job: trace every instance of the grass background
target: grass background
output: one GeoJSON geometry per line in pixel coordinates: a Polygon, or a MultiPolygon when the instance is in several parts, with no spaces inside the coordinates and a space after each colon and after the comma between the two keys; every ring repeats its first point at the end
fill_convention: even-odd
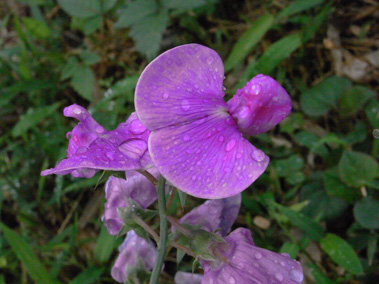
{"type": "MultiPolygon", "coordinates": [[[[271,157],[271,162],[266,172],[250,188],[243,192],[243,204],[235,226],[251,228],[256,244],[267,249],[288,253],[302,262],[306,278],[305,283],[378,283],[377,239],[379,226],[378,179],[378,158],[379,140],[374,138],[373,130],[379,128],[378,81],[378,2],[371,0],[343,1],[302,0],[250,1],[196,0],[192,1],[164,0],[160,1],[146,0],[127,1],[119,0],[0,0],[0,207],[1,211],[0,236],[0,283],[114,283],[110,276],[110,270],[122,238],[109,237],[101,221],[104,198],[103,186],[106,179],[101,173],[90,179],[76,179],[69,176],[40,177],[39,173],[65,157],[67,145],[65,135],[77,122],[62,116],[62,109],[75,102],[89,109],[97,121],[109,130],[125,120],[133,110],[133,91],[139,75],[147,64],[158,54],[172,47],[187,43],[200,43],[216,50],[225,62],[227,96],[231,97],[237,89],[257,73],[269,74],[283,85],[293,99],[293,110],[289,117],[268,133],[251,138],[251,142],[271,157]]],[[[167,260],[161,283],[172,283],[175,270],[191,270],[191,258],[186,258],[176,267],[174,252],[167,260]]],[[[190,197],[184,210],[176,196],[170,214],[180,216],[202,201],[190,197]]]]}

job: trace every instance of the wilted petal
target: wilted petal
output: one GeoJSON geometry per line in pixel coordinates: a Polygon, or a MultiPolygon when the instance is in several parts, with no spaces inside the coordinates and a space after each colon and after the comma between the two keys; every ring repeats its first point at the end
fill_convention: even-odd
{"type": "Polygon", "coordinates": [[[162,54],[149,64],[142,73],[136,86],[135,101],[135,105],[138,116],[141,121],[148,129],[153,130],[172,125],[176,125],[202,118],[213,113],[218,108],[226,108],[226,104],[223,99],[224,93],[222,87],[224,71],[223,64],[218,54],[211,49],[197,44],[189,44],[174,48],[162,54]]]}
{"type": "Polygon", "coordinates": [[[198,274],[191,273],[179,271],[175,274],[174,282],[175,280],[175,284],[201,284],[202,279],[202,275],[198,274]]]}
{"type": "Polygon", "coordinates": [[[209,200],[199,206],[195,208],[185,215],[179,220],[180,223],[184,223],[192,225],[198,225],[202,229],[206,230],[210,232],[214,232],[215,230],[220,229],[220,233],[223,237],[229,232],[232,226],[238,215],[241,204],[241,194],[237,194],[237,195],[227,198],[213,200],[209,200]]]}
{"type": "Polygon", "coordinates": [[[244,133],[244,134],[253,135],[264,133],[272,128],[285,118],[291,110],[291,101],[287,92],[273,79],[271,77],[259,74],[252,79],[242,88],[238,90],[236,94],[227,102],[229,113],[236,119],[240,131],[244,133]]]}
{"type": "Polygon", "coordinates": [[[85,109],[77,105],[68,106],[64,111],[64,115],[74,117],[80,120],[79,124],[69,134],[70,138],[68,152],[68,158],[61,161],[53,168],[42,171],[41,175],[47,175],[52,174],[63,175],[71,173],[75,177],[83,177],[90,178],[99,170],[108,170],[121,171],[141,169],[147,167],[153,163],[147,150],[147,140],[150,133],[141,123],[133,112],[126,122],[119,125],[115,130],[107,131],[96,122],[85,109]]]}
{"type": "MultiPolygon", "coordinates": [[[[127,180],[111,176],[106,183],[105,188],[105,197],[107,201],[104,205],[104,214],[102,219],[107,227],[109,234],[114,235],[118,234],[123,224],[123,220],[118,216],[117,208],[123,208],[127,206],[126,198],[130,198],[139,204],[142,208],[146,208],[152,204],[157,198],[156,191],[154,185],[143,176],[137,172],[134,174],[128,174],[127,180]]],[[[159,173],[155,167],[148,170],[153,176],[158,177],[159,173]]]]}
{"type": "Polygon", "coordinates": [[[166,179],[172,184],[183,191],[193,196],[210,199],[224,198],[235,195],[244,190],[262,174],[268,165],[269,159],[262,151],[257,149],[246,140],[238,130],[235,121],[226,113],[220,113],[212,116],[185,124],[160,129],[152,132],[149,139],[149,150],[155,165],[166,179]]]}
{"type": "Polygon", "coordinates": [[[213,246],[212,251],[220,258],[216,261],[200,261],[204,269],[204,275],[202,280],[202,284],[265,284],[269,283],[288,284],[298,284],[303,282],[303,275],[302,268],[299,262],[293,260],[286,254],[280,254],[264,249],[255,246],[249,230],[240,227],[224,238],[226,243],[218,243],[213,246]]]}
{"type": "Polygon", "coordinates": [[[111,272],[113,279],[120,283],[124,283],[128,278],[128,272],[133,269],[138,265],[142,264],[146,270],[152,270],[156,257],[157,252],[153,244],[140,237],[133,231],[129,231],[123,243],[119,248],[120,253],[113,266],[111,272]]]}

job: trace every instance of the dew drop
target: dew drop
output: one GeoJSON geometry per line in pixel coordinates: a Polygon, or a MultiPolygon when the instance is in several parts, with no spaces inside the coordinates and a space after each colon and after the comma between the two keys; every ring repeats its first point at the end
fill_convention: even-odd
{"type": "Polygon", "coordinates": [[[225,122],[227,122],[225,123],[229,125],[233,124],[233,119],[231,117],[227,117],[229,118],[226,118],[225,122]]]}
{"type": "Polygon", "coordinates": [[[236,141],[233,139],[229,141],[226,145],[225,150],[228,152],[232,150],[235,146],[236,145],[236,141]]]}
{"type": "Polygon", "coordinates": [[[89,149],[87,147],[83,146],[79,147],[76,151],[76,154],[81,154],[87,151],[89,149]]]}
{"type": "Polygon", "coordinates": [[[257,95],[261,92],[261,88],[262,89],[260,85],[255,85],[255,84],[251,86],[251,91],[253,95],[257,95]]]}
{"type": "Polygon", "coordinates": [[[289,274],[290,279],[298,283],[301,283],[303,280],[303,273],[301,271],[294,269],[292,269],[289,274]]]}
{"type": "Polygon", "coordinates": [[[76,108],[73,110],[74,114],[77,114],[78,115],[82,113],[81,109],[80,108],[76,108]]]}
{"type": "Polygon", "coordinates": [[[287,253],[281,253],[281,255],[286,257],[289,258],[290,258],[290,255],[287,253]]]}
{"type": "Polygon", "coordinates": [[[101,126],[97,126],[96,128],[96,132],[100,133],[104,132],[105,129],[101,126]]]}
{"type": "Polygon", "coordinates": [[[140,134],[144,133],[146,131],[146,127],[143,126],[141,122],[137,119],[133,121],[132,122],[130,126],[130,130],[132,133],[137,135],[140,134]]]}
{"type": "Polygon", "coordinates": [[[280,260],[280,265],[284,267],[285,267],[285,262],[281,261],[280,260]]]}
{"type": "Polygon", "coordinates": [[[234,277],[232,275],[229,280],[229,283],[231,284],[235,284],[236,282],[234,277]]]}
{"type": "Polygon", "coordinates": [[[187,101],[189,100],[183,100],[181,104],[181,108],[185,111],[189,110],[190,106],[189,102],[187,101]]]}
{"type": "Polygon", "coordinates": [[[193,177],[192,175],[192,180],[196,180],[197,178],[195,174],[193,177]]]}
{"type": "Polygon", "coordinates": [[[209,56],[209,58],[208,56],[206,60],[207,64],[209,64],[209,65],[213,63],[214,60],[212,56],[209,56]]]}
{"type": "Polygon", "coordinates": [[[242,118],[246,118],[249,115],[250,111],[249,107],[245,106],[238,112],[238,117],[244,119],[242,118]]]}
{"type": "Polygon", "coordinates": [[[260,252],[256,252],[255,255],[256,260],[257,259],[261,259],[262,258],[262,254],[260,252]]]}
{"type": "Polygon", "coordinates": [[[277,280],[281,282],[282,280],[283,282],[284,276],[280,273],[275,273],[274,275],[277,280]]]}
{"type": "Polygon", "coordinates": [[[236,156],[237,159],[240,159],[242,156],[241,152],[240,154],[239,152],[236,156]]]}
{"type": "Polygon", "coordinates": [[[162,98],[166,100],[167,98],[168,100],[169,95],[166,91],[164,94],[163,92],[162,98]]]}
{"type": "Polygon", "coordinates": [[[189,141],[190,139],[190,137],[187,133],[183,138],[184,141],[189,141]]]}
{"type": "Polygon", "coordinates": [[[221,142],[225,141],[224,140],[224,136],[220,136],[218,140],[221,142]]]}
{"type": "Polygon", "coordinates": [[[264,152],[261,150],[257,149],[251,153],[251,157],[258,162],[260,162],[264,160],[265,156],[264,152]]]}

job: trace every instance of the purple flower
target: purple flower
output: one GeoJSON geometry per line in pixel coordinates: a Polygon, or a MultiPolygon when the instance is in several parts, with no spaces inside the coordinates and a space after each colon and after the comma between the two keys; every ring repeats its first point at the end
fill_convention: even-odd
{"type": "Polygon", "coordinates": [[[123,283],[128,280],[129,274],[137,269],[152,270],[157,254],[155,246],[151,243],[140,237],[132,230],[128,232],[128,233],[123,243],[119,248],[120,253],[113,266],[111,272],[112,278],[118,282],[123,283]]]}
{"type": "Polygon", "coordinates": [[[67,158],[59,162],[55,168],[49,169],[42,171],[41,175],[55,174],[60,175],[70,174],[75,177],[83,177],[90,178],[99,170],[109,170],[120,171],[140,169],[147,167],[152,164],[151,159],[147,150],[147,139],[150,133],[141,123],[133,112],[126,122],[119,125],[115,130],[107,131],[93,119],[86,109],[75,104],[64,109],[64,115],[67,117],[73,117],[79,120],[79,124],[70,132],[66,134],[69,139],[69,144],[67,152],[67,158]]]}
{"type": "Polygon", "coordinates": [[[202,275],[198,274],[191,273],[178,271],[175,275],[174,282],[175,280],[175,284],[201,284],[202,279],[202,275]]]}
{"type": "MultiPolygon", "coordinates": [[[[110,235],[117,235],[124,223],[118,214],[117,208],[124,208],[129,206],[128,199],[129,198],[138,203],[141,207],[145,209],[153,203],[157,198],[155,186],[142,175],[136,172],[135,173],[127,172],[127,179],[118,178],[111,176],[106,183],[105,188],[105,197],[107,201],[104,205],[104,214],[102,218],[110,235]]],[[[157,178],[159,173],[155,167],[149,169],[150,173],[157,178]]]]}
{"type": "Polygon", "coordinates": [[[290,112],[291,102],[287,93],[277,82],[268,76],[260,75],[256,76],[227,103],[223,99],[224,95],[223,86],[224,70],[222,61],[216,52],[206,47],[196,44],[189,44],[174,48],[162,54],[146,67],[137,84],[135,96],[136,111],[139,119],[152,132],[149,138],[149,150],[154,163],[163,176],[173,185],[191,195],[202,198],[215,199],[233,196],[245,189],[263,173],[269,162],[269,158],[260,150],[252,145],[242,134],[258,134],[266,131],[280,122],[290,112]]]}
{"type": "Polygon", "coordinates": [[[210,248],[217,259],[216,261],[199,260],[204,270],[204,274],[201,284],[264,284],[268,283],[289,284],[298,284],[303,282],[303,274],[301,264],[295,260],[290,259],[289,254],[280,254],[264,249],[255,246],[249,230],[244,228],[240,228],[235,230],[223,239],[227,242],[225,243],[214,243],[210,248]]]}
{"type": "Polygon", "coordinates": [[[230,232],[232,226],[238,215],[241,203],[241,193],[236,195],[228,198],[219,199],[215,200],[209,200],[199,206],[195,208],[185,215],[178,221],[181,223],[185,223],[187,224],[200,226],[200,228],[206,230],[210,232],[214,232],[215,230],[220,229],[219,233],[223,236],[230,232]]]}

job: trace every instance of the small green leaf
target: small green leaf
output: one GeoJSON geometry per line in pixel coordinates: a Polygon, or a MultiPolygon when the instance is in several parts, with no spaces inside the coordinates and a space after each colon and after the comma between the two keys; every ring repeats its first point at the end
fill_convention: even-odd
{"type": "Polygon", "coordinates": [[[304,118],[302,114],[300,113],[292,113],[279,124],[281,132],[286,132],[284,133],[292,134],[295,130],[300,128],[304,123],[304,118]]]}
{"type": "MultiPolygon", "coordinates": [[[[119,17],[117,21],[114,26],[116,28],[122,28],[129,27],[135,24],[139,24],[138,22],[142,20],[146,17],[154,13],[158,10],[158,6],[157,1],[151,0],[139,0],[128,3],[127,7],[119,10],[119,17]]],[[[150,27],[153,28],[153,26],[150,27]]]]}
{"type": "Polygon", "coordinates": [[[325,0],[297,0],[286,7],[279,12],[277,16],[277,20],[279,21],[284,18],[309,9],[319,5],[325,0]]]}
{"type": "Polygon", "coordinates": [[[87,36],[91,34],[101,27],[101,25],[103,21],[103,16],[100,15],[96,15],[88,18],[81,18],[73,17],[71,21],[71,28],[80,30],[87,36]]]}
{"type": "Polygon", "coordinates": [[[225,62],[225,71],[229,71],[231,69],[243,60],[252,50],[256,45],[263,37],[266,33],[271,27],[274,21],[274,16],[270,14],[265,14],[259,18],[254,22],[251,25],[244,33],[233,47],[228,57],[225,62]]]}
{"type": "Polygon", "coordinates": [[[92,266],[82,272],[71,281],[70,280],[69,284],[91,284],[96,282],[97,279],[98,281],[104,271],[104,267],[100,267],[92,266]]]}
{"type": "Polygon", "coordinates": [[[270,45],[260,58],[257,61],[254,67],[254,73],[257,74],[261,73],[264,74],[270,74],[274,69],[276,67],[286,58],[294,51],[301,46],[302,42],[300,33],[295,33],[290,35],[286,36],[281,39],[270,45]]]}
{"type": "Polygon", "coordinates": [[[371,197],[369,196],[362,199],[355,203],[354,210],[354,214],[355,218],[360,225],[365,228],[372,229],[378,229],[379,227],[379,202],[371,197]]]}
{"type": "Polygon", "coordinates": [[[62,8],[65,12],[71,16],[82,18],[87,18],[95,16],[101,13],[102,12],[102,8],[101,1],[99,0],[58,0],[58,3],[62,8]]]}
{"type": "Polygon", "coordinates": [[[25,133],[31,128],[45,119],[54,113],[61,103],[55,103],[55,104],[34,109],[35,108],[29,108],[27,112],[21,116],[19,121],[17,123],[12,130],[12,136],[14,137],[18,137],[24,133],[25,133]]]}
{"type": "Polygon", "coordinates": [[[167,11],[163,10],[159,14],[155,14],[147,16],[142,19],[132,26],[130,32],[130,36],[134,39],[136,46],[137,50],[146,55],[150,59],[156,55],[159,50],[162,37],[166,29],[167,24],[169,19],[168,16],[167,11]]]}
{"type": "Polygon", "coordinates": [[[335,107],[339,98],[346,92],[350,89],[352,85],[351,81],[345,78],[337,77],[333,76],[328,78],[316,85],[312,88],[304,92],[301,96],[300,102],[302,108],[305,113],[311,116],[320,116],[326,114],[331,108],[335,107]]]}
{"type": "Polygon", "coordinates": [[[292,259],[295,259],[298,255],[300,249],[299,246],[293,243],[287,242],[285,242],[280,249],[280,253],[288,253],[292,259]]]}
{"type": "Polygon", "coordinates": [[[177,0],[162,0],[162,2],[163,6],[169,9],[174,9],[189,10],[193,9],[209,4],[214,4],[211,2],[217,2],[214,0],[211,1],[207,0],[193,0],[189,1],[177,0]]]}
{"type": "Polygon", "coordinates": [[[337,284],[337,283],[331,280],[322,272],[318,266],[312,263],[309,263],[307,264],[310,269],[310,271],[315,279],[315,283],[330,284],[337,284]]]}
{"type": "Polygon", "coordinates": [[[357,255],[351,246],[343,239],[333,234],[327,234],[324,238],[320,240],[320,244],[323,250],[329,255],[332,260],[340,266],[348,271],[353,274],[357,274],[358,275],[363,273],[363,269],[360,261],[357,255]]]}
{"type": "Polygon", "coordinates": [[[114,236],[109,235],[109,234],[106,227],[102,226],[99,237],[97,239],[95,248],[94,253],[95,258],[100,262],[105,262],[109,260],[111,255],[114,250],[116,241],[116,237],[114,236]]]}
{"type": "Polygon", "coordinates": [[[311,39],[316,32],[320,30],[320,27],[322,23],[324,23],[329,14],[332,12],[332,7],[331,3],[327,3],[323,8],[320,13],[310,19],[302,29],[302,38],[304,42],[305,42],[311,39]]]}
{"type": "Polygon", "coordinates": [[[61,80],[65,80],[71,78],[80,67],[80,65],[78,61],[75,57],[69,57],[66,63],[63,67],[61,73],[61,80]]]}
{"type": "Polygon", "coordinates": [[[340,112],[343,117],[346,117],[351,115],[355,113],[360,109],[363,107],[363,106],[370,98],[375,96],[375,92],[372,90],[364,86],[355,86],[349,90],[341,97],[340,102],[340,112]]]}
{"type": "Polygon", "coordinates": [[[275,160],[274,165],[276,172],[279,177],[286,177],[291,175],[296,172],[298,172],[302,169],[304,165],[304,161],[303,160],[300,156],[296,155],[291,155],[289,158],[280,160],[275,160]]]}
{"type": "Polygon", "coordinates": [[[51,276],[35,254],[29,244],[20,236],[16,232],[9,228],[4,224],[0,223],[0,228],[3,235],[17,256],[24,266],[30,277],[34,280],[36,284],[59,284],[58,280],[51,276]]]}
{"type": "Polygon", "coordinates": [[[352,202],[357,199],[360,195],[359,191],[355,188],[350,187],[348,186],[340,180],[337,168],[333,168],[333,169],[326,170],[323,174],[323,179],[324,187],[328,195],[336,197],[340,197],[349,202],[352,202]]]}
{"type": "Polygon", "coordinates": [[[343,182],[350,186],[359,187],[371,182],[373,180],[379,176],[379,169],[378,164],[375,159],[368,155],[367,154],[353,151],[349,151],[345,150],[339,162],[338,168],[340,177],[343,182]]]}
{"type": "Polygon", "coordinates": [[[79,65],[78,68],[74,69],[74,73],[72,75],[71,84],[75,91],[81,96],[86,99],[92,102],[95,79],[95,78],[94,74],[90,67],[82,65],[79,65]]]}
{"type": "Polygon", "coordinates": [[[90,65],[98,63],[100,60],[101,59],[99,55],[90,51],[91,50],[85,50],[81,52],[80,56],[82,60],[85,65],[90,65]]]}
{"type": "Polygon", "coordinates": [[[301,145],[306,147],[313,152],[318,155],[322,157],[326,157],[329,153],[328,150],[325,145],[319,145],[320,138],[315,134],[310,132],[302,131],[298,132],[294,136],[295,141],[301,145]]]}
{"type": "Polygon", "coordinates": [[[33,18],[27,17],[23,17],[23,21],[25,26],[29,33],[36,37],[37,38],[43,39],[47,38],[52,35],[51,34],[49,27],[42,21],[33,18]]]}
{"type": "Polygon", "coordinates": [[[377,100],[372,100],[366,105],[365,110],[365,112],[368,119],[373,129],[378,128],[379,128],[379,101],[377,100]]]}

